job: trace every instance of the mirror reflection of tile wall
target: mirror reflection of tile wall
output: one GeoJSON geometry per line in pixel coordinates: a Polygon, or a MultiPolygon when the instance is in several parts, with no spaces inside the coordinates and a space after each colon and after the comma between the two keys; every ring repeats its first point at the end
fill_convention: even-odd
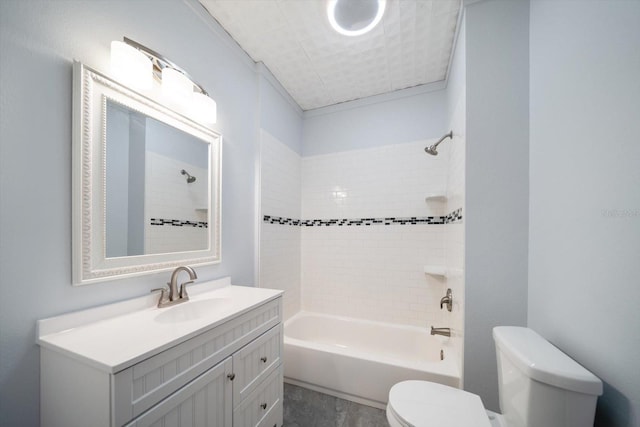
{"type": "Polygon", "coordinates": [[[157,153],[148,152],[146,166],[147,172],[145,205],[145,253],[165,253],[187,251],[197,249],[206,249],[208,245],[208,220],[207,181],[208,173],[206,169],[157,153]],[[188,183],[184,175],[179,172],[183,169],[196,178],[194,182],[188,183]]]}

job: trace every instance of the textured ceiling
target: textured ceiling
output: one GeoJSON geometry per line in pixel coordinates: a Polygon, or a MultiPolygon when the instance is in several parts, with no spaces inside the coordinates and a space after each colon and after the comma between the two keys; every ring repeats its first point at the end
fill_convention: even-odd
{"type": "Polygon", "coordinates": [[[199,0],[208,11],[250,56],[256,62],[263,62],[304,111],[342,102],[443,80],[446,75],[456,30],[460,0],[389,0],[381,23],[369,33],[355,37],[340,35],[330,27],[326,12],[326,0],[199,0]]]}

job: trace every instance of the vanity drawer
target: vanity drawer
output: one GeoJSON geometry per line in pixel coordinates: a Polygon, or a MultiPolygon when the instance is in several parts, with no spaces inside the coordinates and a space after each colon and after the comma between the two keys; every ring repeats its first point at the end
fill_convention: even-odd
{"type": "Polygon", "coordinates": [[[281,427],[283,424],[283,405],[276,405],[270,409],[268,414],[263,418],[258,427],[281,427]]]}
{"type": "Polygon", "coordinates": [[[113,376],[113,405],[115,425],[120,426],[141,414],[227,357],[281,322],[281,299],[277,298],[240,316],[158,354],[118,373],[113,376]]]}
{"type": "Polygon", "coordinates": [[[233,371],[235,375],[234,384],[234,402],[237,407],[264,379],[272,370],[281,364],[283,339],[282,332],[282,325],[279,324],[268,331],[254,341],[244,347],[233,355],[233,371]]]}
{"type": "Polygon", "coordinates": [[[271,427],[275,424],[282,425],[282,418],[283,404],[282,400],[283,392],[283,380],[282,365],[280,365],[261,383],[255,388],[233,412],[233,427],[271,427]]]}

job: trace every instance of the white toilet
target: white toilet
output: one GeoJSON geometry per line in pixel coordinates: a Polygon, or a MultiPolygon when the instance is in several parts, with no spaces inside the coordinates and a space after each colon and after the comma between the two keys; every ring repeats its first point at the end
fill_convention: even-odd
{"type": "Polygon", "coordinates": [[[493,336],[496,346],[498,370],[499,402],[502,414],[496,414],[485,410],[479,396],[452,387],[425,381],[406,381],[396,384],[391,388],[386,413],[391,427],[422,427],[435,426],[458,427],[582,427],[593,426],[597,397],[602,394],[602,382],[595,376],[528,327],[502,327],[493,328],[493,336]]]}

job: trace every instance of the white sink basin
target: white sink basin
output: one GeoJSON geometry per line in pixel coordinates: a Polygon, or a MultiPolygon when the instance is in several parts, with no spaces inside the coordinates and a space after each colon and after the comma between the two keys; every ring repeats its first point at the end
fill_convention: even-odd
{"type": "Polygon", "coordinates": [[[221,310],[225,305],[227,306],[233,301],[229,298],[211,298],[207,299],[194,301],[189,301],[172,307],[160,309],[158,309],[163,311],[156,316],[154,320],[160,323],[176,323],[192,321],[211,315],[213,312],[221,310]]]}

